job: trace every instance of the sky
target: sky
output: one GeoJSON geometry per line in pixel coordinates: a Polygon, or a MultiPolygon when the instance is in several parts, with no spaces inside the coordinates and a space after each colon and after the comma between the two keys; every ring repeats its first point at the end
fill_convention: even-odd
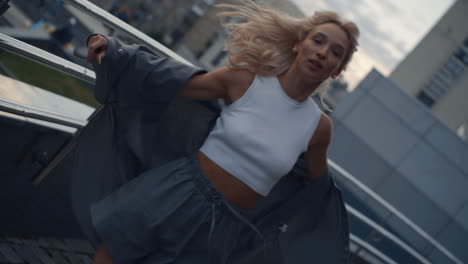
{"type": "Polygon", "coordinates": [[[453,4],[456,0],[292,0],[303,10],[306,15],[312,15],[315,10],[331,10],[339,13],[346,19],[356,22],[361,32],[358,50],[348,68],[342,75],[349,84],[348,89],[352,90],[367,74],[374,67],[387,77],[398,64],[418,43],[430,30],[433,26],[453,4]]]}

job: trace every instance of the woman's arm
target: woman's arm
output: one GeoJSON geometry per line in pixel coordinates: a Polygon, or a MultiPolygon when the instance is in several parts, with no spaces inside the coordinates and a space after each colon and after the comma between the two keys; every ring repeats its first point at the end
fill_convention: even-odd
{"type": "Polygon", "coordinates": [[[234,69],[226,67],[222,67],[213,71],[203,74],[196,75],[190,78],[178,94],[178,96],[201,100],[207,100],[221,98],[230,103],[242,95],[252,82],[255,76],[253,73],[243,69],[234,69]]]}
{"type": "Polygon", "coordinates": [[[231,70],[225,67],[203,74],[196,75],[187,81],[187,82],[179,92],[177,96],[184,97],[193,98],[191,99],[207,100],[221,98],[225,98],[227,94],[228,81],[228,75],[231,70]]]}
{"type": "Polygon", "coordinates": [[[327,150],[332,137],[332,123],[329,117],[323,113],[322,114],[314,134],[308,145],[308,149],[305,154],[305,161],[307,165],[310,179],[313,181],[318,179],[322,175],[324,174],[327,168],[327,150]]]}
{"type": "MultiPolygon", "coordinates": [[[[254,74],[246,70],[224,67],[207,73],[200,73],[195,74],[191,73],[184,75],[188,76],[192,75],[176,93],[178,96],[201,100],[208,100],[220,98],[227,99],[232,97],[236,98],[239,91],[249,87],[254,77],[254,74]]],[[[177,71],[178,67],[190,68],[182,63],[178,63],[171,61],[173,65],[165,68],[160,67],[155,67],[156,63],[162,66],[170,63],[160,62],[164,58],[151,57],[151,55],[146,53],[136,52],[137,59],[144,57],[144,59],[140,59],[140,67],[133,66],[129,68],[127,67],[125,73],[137,81],[136,70],[143,73],[141,77],[145,77],[146,80],[157,79],[162,82],[172,75],[175,77],[183,72],[177,71]],[[144,71],[150,71],[151,68],[154,74],[150,78],[146,78],[147,73],[144,71]],[[163,70],[156,71],[160,68],[163,70]]],[[[96,69],[103,68],[100,64],[105,61],[104,59],[108,57],[108,45],[115,44],[106,37],[101,35],[91,35],[87,41],[88,52],[86,61],[94,63],[96,69]]],[[[120,46],[120,51],[125,54],[125,47],[120,46]]],[[[134,81],[130,86],[139,89],[134,81]]],[[[159,82],[149,82],[156,85],[159,82]]],[[[152,100],[152,98],[144,98],[147,100],[152,100]]],[[[142,90],[138,92],[142,95],[142,90]]],[[[170,80],[164,83],[169,83],[170,80]]]]}
{"type": "Polygon", "coordinates": [[[102,104],[114,103],[119,107],[128,107],[156,111],[161,114],[167,106],[181,90],[188,80],[197,75],[202,74],[206,71],[168,57],[162,57],[142,45],[135,44],[131,45],[123,44],[113,38],[100,35],[91,35],[88,39],[87,45],[88,49],[88,54],[87,58],[91,63],[96,74],[95,97],[102,104]]]}

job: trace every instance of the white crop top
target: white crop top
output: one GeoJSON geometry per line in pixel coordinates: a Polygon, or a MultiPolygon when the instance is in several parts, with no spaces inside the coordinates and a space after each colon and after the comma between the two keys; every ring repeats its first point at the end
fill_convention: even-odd
{"type": "Polygon", "coordinates": [[[243,182],[259,194],[266,196],[278,181],[291,170],[300,154],[306,151],[309,142],[315,130],[322,112],[311,98],[301,102],[295,101],[286,94],[276,77],[264,77],[256,76],[249,88],[240,98],[226,107],[220,99],[222,110],[214,128],[210,133],[200,150],[211,160],[226,171],[243,182]]]}

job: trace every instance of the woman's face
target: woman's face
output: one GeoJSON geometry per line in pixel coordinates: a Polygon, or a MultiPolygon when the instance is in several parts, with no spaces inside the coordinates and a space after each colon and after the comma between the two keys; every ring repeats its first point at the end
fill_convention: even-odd
{"type": "Polygon", "coordinates": [[[315,81],[325,81],[328,77],[339,75],[342,69],[342,63],[348,51],[349,41],[346,33],[338,25],[331,23],[328,23],[319,25],[309,32],[304,40],[297,45],[297,51],[296,62],[304,73],[315,81]]]}

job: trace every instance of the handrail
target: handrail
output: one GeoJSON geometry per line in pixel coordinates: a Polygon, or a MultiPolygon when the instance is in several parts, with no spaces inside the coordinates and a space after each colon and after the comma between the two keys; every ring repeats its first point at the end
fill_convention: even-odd
{"type": "Polygon", "coordinates": [[[137,29],[126,23],[104,10],[90,2],[86,0],[63,0],[73,6],[81,10],[87,14],[97,18],[102,21],[121,31],[130,35],[146,46],[151,49],[159,55],[171,57],[180,61],[187,64],[192,65],[191,63],[171,50],[152,38],[137,29]]]}
{"type": "Polygon", "coordinates": [[[350,234],[350,240],[366,250],[379,258],[383,261],[389,264],[396,264],[398,263],[368,243],[361,239],[357,236],[351,233],[350,234]]]}
{"type": "Polygon", "coordinates": [[[373,191],[352,175],[330,159],[328,159],[328,165],[333,169],[338,172],[338,175],[342,176],[347,180],[352,183],[389,211],[417,233],[451,260],[455,263],[459,264],[463,264],[463,262],[455,256],[447,249],[426,232],[423,230],[411,220],[393,206],[386,201],[373,191]]]}
{"type": "Polygon", "coordinates": [[[33,107],[21,105],[4,99],[0,99],[0,111],[1,111],[16,115],[35,119],[52,123],[66,126],[76,128],[83,128],[87,123],[86,121],[80,120],[73,118],[68,117],[48,111],[43,110],[33,107]]]}
{"type": "Polygon", "coordinates": [[[430,264],[429,260],[428,260],[414,249],[406,243],[378,224],[373,221],[369,218],[364,215],[357,210],[347,204],[345,206],[348,212],[356,217],[360,220],[362,221],[373,228],[378,232],[384,236],[392,241],[418,260],[422,263],[426,264],[430,264]]]}
{"type": "Polygon", "coordinates": [[[93,84],[96,77],[94,71],[91,70],[59,57],[43,50],[18,40],[4,34],[0,33],[0,48],[4,49],[24,57],[28,59],[31,59],[37,62],[62,72],[89,83],[93,84]]]}

